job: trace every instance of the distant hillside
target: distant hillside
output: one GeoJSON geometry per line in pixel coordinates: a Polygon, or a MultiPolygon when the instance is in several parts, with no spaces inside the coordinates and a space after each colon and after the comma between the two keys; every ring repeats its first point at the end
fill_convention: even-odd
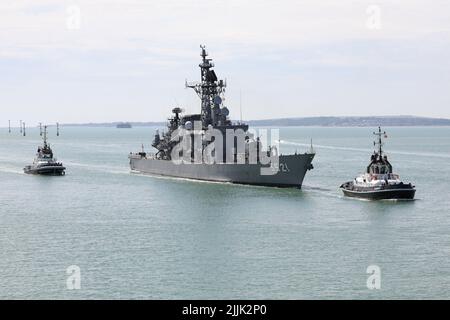
{"type": "MultiPolygon", "coordinates": [[[[413,116],[369,116],[363,117],[346,116],[342,117],[313,117],[291,118],[287,118],[245,121],[252,126],[314,126],[337,127],[354,127],[395,126],[450,126],[450,119],[438,118],[417,117],[413,116]]],[[[114,122],[112,123],[97,123],[75,124],[65,124],[65,126],[81,126],[104,127],[115,127],[119,122],[114,122]]],[[[164,126],[166,122],[127,122],[134,126],[164,126]]]]}
{"type": "Polygon", "coordinates": [[[75,123],[77,124],[69,123],[63,125],[66,126],[72,126],[79,127],[77,126],[94,127],[115,127],[119,124],[128,123],[132,125],[133,127],[136,126],[140,127],[145,126],[155,127],[164,126],[166,122],[129,122],[123,121],[125,122],[119,122],[99,123],[79,123],[81,124],[75,123]]]}
{"type": "Polygon", "coordinates": [[[294,118],[271,119],[265,120],[257,120],[249,121],[249,124],[253,126],[316,126],[339,127],[362,127],[385,126],[450,126],[450,119],[432,118],[409,116],[378,116],[356,117],[348,116],[350,117],[316,117],[294,118]]]}

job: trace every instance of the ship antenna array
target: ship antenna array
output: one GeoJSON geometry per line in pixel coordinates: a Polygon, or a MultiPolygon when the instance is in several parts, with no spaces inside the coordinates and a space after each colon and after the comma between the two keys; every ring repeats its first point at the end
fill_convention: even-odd
{"type": "Polygon", "coordinates": [[[379,129],[378,132],[373,132],[374,135],[378,136],[378,141],[374,141],[374,146],[378,145],[379,147],[379,152],[380,158],[382,155],[382,145],[383,147],[382,137],[383,135],[386,136],[386,132],[385,131],[383,132],[381,131],[381,127],[377,128],[379,129]]]}

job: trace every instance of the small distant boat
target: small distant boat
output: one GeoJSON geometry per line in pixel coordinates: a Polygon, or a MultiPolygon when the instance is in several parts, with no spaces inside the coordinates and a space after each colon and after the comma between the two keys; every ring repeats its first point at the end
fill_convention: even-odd
{"type": "Polygon", "coordinates": [[[116,128],[132,128],[132,125],[129,123],[120,123],[116,125],[116,128]]]}
{"type": "Polygon", "coordinates": [[[24,168],[24,172],[28,174],[51,175],[56,175],[58,176],[65,175],[66,168],[53,157],[53,152],[50,146],[47,142],[47,126],[44,127],[43,138],[44,142],[43,146],[38,147],[37,153],[32,165],[29,165],[24,168]]]}
{"type": "Polygon", "coordinates": [[[379,145],[379,150],[374,152],[374,153],[371,157],[371,161],[365,173],[360,175],[353,180],[345,183],[340,186],[343,192],[347,196],[372,200],[393,199],[414,199],[416,188],[410,183],[405,183],[401,181],[399,175],[393,173],[393,169],[391,164],[388,160],[387,155],[383,154],[382,145],[383,145],[381,136],[386,136],[386,132],[381,133],[381,127],[379,127],[378,133],[373,133],[378,136],[378,142],[374,143],[379,145]]]}

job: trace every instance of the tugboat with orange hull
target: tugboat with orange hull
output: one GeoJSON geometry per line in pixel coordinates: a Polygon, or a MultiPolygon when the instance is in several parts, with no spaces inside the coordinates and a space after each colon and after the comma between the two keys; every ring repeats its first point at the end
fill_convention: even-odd
{"type": "Polygon", "coordinates": [[[373,133],[378,136],[378,140],[374,144],[379,146],[379,148],[371,157],[371,161],[365,173],[360,175],[353,180],[345,183],[340,186],[345,196],[373,200],[381,200],[385,199],[402,200],[410,200],[414,199],[416,188],[410,183],[405,183],[401,181],[399,175],[393,173],[393,168],[391,164],[388,160],[387,155],[383,153],[382,147],[383,145],[382,136],[386,136],[386,132],[382,132],[380,126],[378,132],[373,133]]]}

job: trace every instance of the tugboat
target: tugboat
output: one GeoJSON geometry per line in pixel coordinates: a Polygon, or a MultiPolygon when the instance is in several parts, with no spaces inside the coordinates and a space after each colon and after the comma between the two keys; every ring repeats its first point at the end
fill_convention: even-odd
{"type": "Polygon", "coordinates": [[[378,136],[378,141],[374,142],[374,145],[378,145],[379,149],[371,156],[371,161],[365,173],[360,175],[353,180],[345,183],[340,186],[343,192],[346,196],[372,200],[393,199],[393,200],[400,199],[410,200],[414,199],[416,188],[410,183],[406,184],[401,181],[399,175],[393,173],[393,168],[391,164],[388,160],[387,155],[383,153],[382,147],[383,145],[382,136],[386,137],[386,132],[382,132],[379,126],[378,131],[373,134],[378,136]]]}
{"type": "Polygon", "coordinates": [[[53,175],[60,176],[65,175],[65,168],[62,163],[57,162],[53,156],[53,152],[50,146],[47,142],[47,126],[44,126],[43,137],[44,144],[38,148],[36,156],[32,165],[26,166],[23,171],[28,174],[53,175]]]}

